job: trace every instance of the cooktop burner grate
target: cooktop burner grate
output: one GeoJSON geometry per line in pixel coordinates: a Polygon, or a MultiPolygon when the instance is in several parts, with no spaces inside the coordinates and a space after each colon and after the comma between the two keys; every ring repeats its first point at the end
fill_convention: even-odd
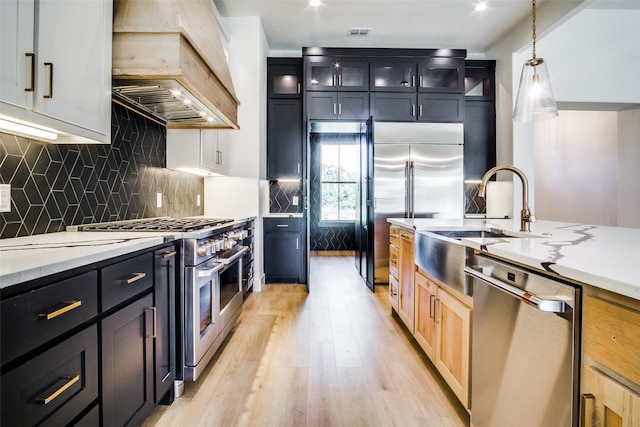
{"type": "Polygon", "coordinates": [[[148,218],[150,219],[119,221],[78,226],[78,231],[179,231],[183,232],[194,231],[214,227],[234,221],[233,219],[223,218],[148,218]]]}

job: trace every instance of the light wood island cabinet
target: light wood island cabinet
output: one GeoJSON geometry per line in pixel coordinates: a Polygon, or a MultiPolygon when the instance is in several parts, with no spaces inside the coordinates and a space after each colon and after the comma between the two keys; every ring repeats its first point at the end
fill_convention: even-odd
{"type": "Polygon", "coordinates": [[[414,259],[414,235],[413,231],[393,226],[390,229],[390,282],[389,289],[392,306],[396,305],[395,309],[400,318],[413,335],[414,330],[414,274],[416,270],[414,259]]]}
{"type": "Polygon", "coordinates": [[[470,359],[471,319],[472,298],[456,291],[416,267],[414,259],[414,241],[415,233],[411,230],[396,226],[390,226],[389,293],[390,301],[394,310],[464,406],[469,410],[470,404],[469,394],[470,388],[470,359]]]}
{"type": "Polygon", "coordinates": [[[588,427],[630,427],[640,425],[640,302],[635,300],[587,286],[585,292],[583,318],[583,358],[581,391],[582,389],[582,425],[588,427]]]}
{"type": "Polygon", "coordinates": [[[469,410],[470,406],[469,392],[470,388],[470,351],[472,298],[459,293],[419,269],[415,274],[415,338],[462,404],[469,410]]]}

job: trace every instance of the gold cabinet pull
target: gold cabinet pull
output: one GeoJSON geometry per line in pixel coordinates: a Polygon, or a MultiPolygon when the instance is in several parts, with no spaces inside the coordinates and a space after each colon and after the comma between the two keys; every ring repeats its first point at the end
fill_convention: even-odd
{"type": "Polygon", "coordinates": [[[32,92],[34,91],[35,83],[35,54],[33,53],[25,53],[26,57],[30,58],[30,63],[31,67],[30,74],[30,86],[27,88],[25,88],[25,91],[32,92]]]}
{"type": "Polygon", "coordinates": [[[167,259],[172,257],[176,255],[177,253],[177,251],[171,251],[163,254],[162,257],[163,259],[167,259]]]}
{"type": "Polygon", "coordinates": [[[435,300],[435,295],[431,295],[429,296],[430,300],[430,305],[429,310],[430,314],[429,317],[435,320],[435,304],[436,298],[435,300]]]}
{"type": "Polygon", "coordinates": [[[62,378],[68,380],[64,385],[48,396],[40,399],[36,399],[36,403],[46,405],[50,403],[61,394],[81,379],[79,374],[74,377],[67,376],[62,378]]]}
{"type": "Polygon", "coordinates": [[[592,414],[592,407],[587,408],[587,402],[595,402],[595,396],[589,393],[581,394],[581,403],[580,426],[583,427],[590,427],[593,425],[592,414]]]}
{"type": "Polygon", "coordinates": [[[152,335],[148,335],[147,338],[157,338],[157,308],[152,306],[147,308],[153,312],[153,330],[152,335]]]}
{"type": "Polygon", "coordinates": [[[49,62],[44,62],[44,66],[50,68],[49,75],[49,91],[47,95],[43,95],[45,96],[43,97],[48,99],[53,98],[53,63],[49,62]]]}
{"type": "Polygon", "coordinates": [[[300,94],[301,92],[301,84],[299,81],[297,84],[297,93],[300,94]]]}
{"type": "Polygon", "coordinates": [[[142,272],[138,272],[140,273],[134,273],[133,272],[134,276],[128,279],[122,280],[122,283],[125,284],[130,284],[135,282],[146,277],[146,273],[142,272]]]}
{"type": "Polygon", "coordinates": [[[46,320],[50,320],[72,310],[81,306],[82,303],[80,299],[77,301],[69,301],[67,305],[59,309],[49,313],[41,313],[37,315],[46,320]]]}

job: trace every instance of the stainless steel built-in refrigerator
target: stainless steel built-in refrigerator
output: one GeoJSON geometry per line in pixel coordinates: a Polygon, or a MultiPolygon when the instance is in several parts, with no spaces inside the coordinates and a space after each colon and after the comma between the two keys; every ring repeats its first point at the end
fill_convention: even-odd
{"type": "Polygon", "coordinates": [[[464,213],[463,154],[463,125],[458,123],[422,123],[374,122],[373,128],[374,176],[374,248],[375,266],[374,277],[375,283],[387,283],[389,276],[389,224],[386,218],[462,218],[464,213]]]}

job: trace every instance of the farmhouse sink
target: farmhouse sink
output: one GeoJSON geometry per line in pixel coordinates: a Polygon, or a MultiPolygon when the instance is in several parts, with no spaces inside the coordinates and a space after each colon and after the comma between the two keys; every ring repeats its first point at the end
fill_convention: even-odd
{"type": "Polygon", "coordinates": [[[499,232],[480,230],[435,230],[428,233],[433,233],[442,236],[459,240],[463,238],[486,238],[509,237],[518,237],[516,236],[510,236],[504,233],[497,231],[499,232]]]}
{"type": "Polygon", "coordinates": [[[416,265],[433,277],[454,289],[467,295],[472,295],[472,288],[468,286],[464,271],[467,257],[471,257],[474,252],[466,247],[459,241],[464,238],[477,238],[516,237],[499,232],[480,230],[458,229],[451,230],[418,231],[415,236],[415,249],[414,256],[416,265]]]}

